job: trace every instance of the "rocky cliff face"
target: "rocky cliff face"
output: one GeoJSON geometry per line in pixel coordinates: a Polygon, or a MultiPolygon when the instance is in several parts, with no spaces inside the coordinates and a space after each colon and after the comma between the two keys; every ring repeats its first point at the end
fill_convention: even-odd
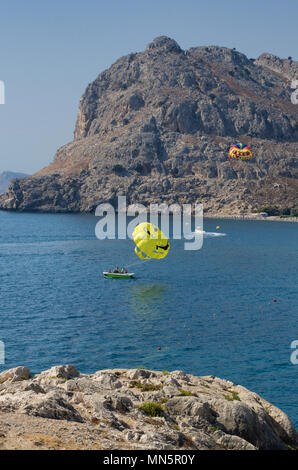
{"type": "Polygon", "coordinates": [[[291,103],[291,79],[297,77],[297,62],[277,58],[269,54],[262,54],[257,60],[249,59],[239,52],[222,47],[198,47],[183,51],[175,41],[167,37],[159,37],[149,44],[144,52],[131,54],[121,58],[89,85],[81,99],[73,141],[58,150],[53,163],[30,178],[13,182],[5,195],[0,198],[0,207],[6,209],[52,211],[93,211],[98,204],[104,202],[115,203],[117,195],[127,194],[129,203],[142,203],[147,205],[152,202],[203,203],[206,213],[248,213],[265,204],[293,207],[297,205],[298,183],[298,106],[291,103]],[[251,146],[253,150],[252,161],[229,161],[228,156],[229,145],[239,141],[251,146]]]}
{"type": "Polygon", "coordinates": [[[286,59],[282,59],[269,53],[264,53],[256,59],[255,64],[266,67],[271,70],[281,75],[290,80],[298,79],[298,63],[292,60],[292,58],[290,57],[286,59]]]}
{"type": "Polygon", "coordinates": [[[197,377],[182,371],[162,372],[139,369],[130,370],[120,369],[98,371],[93,374],[82,374],[72,365],[54,367],[33,377],[27,367],[18,367],[0,373],[0,449],[155,449],[226,450],[277,450],[298,449],[298,435],[288,416],[255,393],[229,381],[212,376],[197,377]]]}
{"type": "Polygon", "coordinates": [[[24,178],[29,175],[23,173],[19,173],[6,171],[1,173],[0,174],[0,193],[4,193],[8,188],[12,179],[20,178],[24,178]]]}

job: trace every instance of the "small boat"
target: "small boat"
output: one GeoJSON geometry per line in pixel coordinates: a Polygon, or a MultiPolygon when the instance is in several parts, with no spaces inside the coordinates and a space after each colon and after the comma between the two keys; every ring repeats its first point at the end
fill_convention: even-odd
{"type": "Polygon", "coordinates": [[[104,277],[107,278],[120,278],[129,279],[134,278],[134,274],[136,273],[123,273],[107,272],[103,272],[104,277]]]}

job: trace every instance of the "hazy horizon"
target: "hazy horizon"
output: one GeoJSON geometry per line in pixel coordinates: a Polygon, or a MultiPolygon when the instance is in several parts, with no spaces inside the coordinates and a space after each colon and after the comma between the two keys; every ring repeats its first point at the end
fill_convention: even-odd
{"type": "Polygon", "coordinates": [[[218,45],[236,49],[250,58],[256,58],[265,51],[283,58],[291,57],[297,61],[297,25],[298,3],[293,0],[286,0],[281,3],[277,0],[243,2],[211,0],[207,4],[203,1],[187,0],[183,5],[176,0],[159,2],[155,0],[145,4],[132,0],[126,4],[118,0],[108,3],[92,0],[86,0],[83,4],[78,1],[53,1],[49,4],[43,4],[35,0],[24,2],[15,0],[1,3],[0,19],[1,61],[0,78],[5,84],[5,104],[0,106],[0,171],[34,173],[51,162],[58,148],[72,140],[80,98],[88,84],[120,57],[129,53],[142,51],[157,36],[164,35],[173,37],[184,50],[196,46],[218,45]]]}

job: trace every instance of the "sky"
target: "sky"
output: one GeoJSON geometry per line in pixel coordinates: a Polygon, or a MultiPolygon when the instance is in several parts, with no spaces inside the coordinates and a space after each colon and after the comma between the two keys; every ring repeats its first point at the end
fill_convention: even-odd
{"type": "Polygon", "coordinates": [[[236,49],[254,59],[264,52],[269,52],[283,58],[290,56],[298,61],[298,0],[292,0],[145,0],[52,0],[48,2],[33,0],[0,0],[0,79],[5,85],[5,104],[0,104],[0,171],[17,171],[31,174],[49,164],[53,159],[57,149],[72,140],[80,97],[88,84],[120,57],[129,53],[142,51],[157,36],[166,35],[176,40],[182,49],[204,45],[218,45],[236,49]]]}

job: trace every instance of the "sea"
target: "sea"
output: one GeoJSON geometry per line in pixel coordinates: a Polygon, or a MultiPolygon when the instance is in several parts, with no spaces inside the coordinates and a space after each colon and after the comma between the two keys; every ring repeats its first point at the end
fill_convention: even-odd
{"type": "Polygon", "coordinates": [[[213,375],[232,381],[254,391],[287,413],[297,428],[298,424],[297,390],[298,386],[298,366],[293,345],[298,338],[298,304],[297,283],[298,261],[298,224],[287,222],[204,219],[205,234],[202,248],[196,251],[185,251],[184,240],[170,240],[170,249],[167,257],[161,260],[141,261],[135,254],[133,240],[97,240],[94,229],[99,219],[92,215],[0,212],[0,344],[6,351],[0,371],[22,365],[29,367],[34,374],[58,364],[74,364],[81,372],[92,373],[100,369],[145,367],[156,370],[180,370],[200,376],[213,375]],[[102,272],[116,265],[129,267],[136,277],[131,280],[104,279],[102,272]]]}

